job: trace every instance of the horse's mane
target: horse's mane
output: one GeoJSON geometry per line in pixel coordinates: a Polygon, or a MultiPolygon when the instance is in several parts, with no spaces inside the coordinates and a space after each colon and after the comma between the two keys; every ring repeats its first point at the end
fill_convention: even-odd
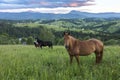
{"type": "Polygon", "coordinates": [[[69,35],[69,39],[70,38],[73,40],[78,40],[74,37],[69,35]]]}
{"type": "Polygon", "coordinates": [[[81,40],[75,38],[75,37],[69,35],[69,38],[71,42],[69,46],[69,47],[73,48],[74,45],[79,41],[81,40]]]}

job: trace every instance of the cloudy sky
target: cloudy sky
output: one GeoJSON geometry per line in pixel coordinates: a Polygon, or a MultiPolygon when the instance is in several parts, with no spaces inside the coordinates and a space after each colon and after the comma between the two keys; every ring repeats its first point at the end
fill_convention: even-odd
{"type": "Polygon", "coordinates": [[[120,14],[120,0],[0,0],[0,12],[19,12],[32,11],[36,12],[49,13],[56,13],[54,14],[61,13],[67,13],[71,11],[72,10],[82,11],[87,12],[97,13],[102,12],[119,12],[120,14]]]}

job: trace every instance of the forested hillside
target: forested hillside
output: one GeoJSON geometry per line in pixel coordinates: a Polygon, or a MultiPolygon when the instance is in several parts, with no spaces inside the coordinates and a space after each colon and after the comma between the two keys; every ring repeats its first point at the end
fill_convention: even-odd
{"type": "Polygon", "coordinates": [[[72,35],[79,39],[84,40],[91,38],[97,38],[103,41],[106,45],[115,44],[120,44],[119,39],[120,41],[120,19],[118,18],[106,18],[108,19],[100,18],[85,18],[81,19],[67,19],[49,20],[0,20],[0,44],[20,44],[24,43],[29,44],[33,44],[33,42],[35,39],[35,37],[38,37],[43,40],[50,40],[56,45],[61,45],[63,44],[63,40],[62,35],[64,31],[70,31],[72,35]]]}

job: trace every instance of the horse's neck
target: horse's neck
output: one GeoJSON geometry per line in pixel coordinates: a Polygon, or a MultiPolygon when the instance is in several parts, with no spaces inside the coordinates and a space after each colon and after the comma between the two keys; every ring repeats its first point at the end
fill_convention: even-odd
{"type": "Polygon", "coordinates": [[[76,42],[79,40],[75,38],[71,36],[70,35],[71,40],[70,47],[73,48],[73,47],[76,43],[76,42]]]}
{"type": "Polygon", "coordinates": [[[72,40],[76,40],[77,39],[71,36],[68,37],[72,39],[72,40]]]}

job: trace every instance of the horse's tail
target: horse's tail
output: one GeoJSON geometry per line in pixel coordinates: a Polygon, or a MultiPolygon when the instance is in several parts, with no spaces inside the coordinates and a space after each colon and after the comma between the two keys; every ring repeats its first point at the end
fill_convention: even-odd
{"type": "Polygon", "coordinates": [[[102,60],[103,56],[104,46],[103,44],[101,51],[100,52],[100,60],[102,60]]]}
{"type": "Polygon", "coordinates": [[[53,48],[53,44],[52,41],[50,45],[51,47],[52,48],[53,48]]]}

